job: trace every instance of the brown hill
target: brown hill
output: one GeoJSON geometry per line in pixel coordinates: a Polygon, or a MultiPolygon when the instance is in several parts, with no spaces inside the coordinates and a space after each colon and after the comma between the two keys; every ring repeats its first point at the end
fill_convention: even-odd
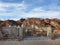
{"type": "Polygon", "coordinates": [[[47,19],[37,18],[31,18],[23,19],[24,18],[21,19],[16,21],[12,20],[6,20],[4,21],[0,20],[0,27],[12,25],[11,26],[17,25],[15,26],[20,25],[20,27],[23,23],[25,26],[36,25],[39,27],[43,26],[44,27],[50,25],[54,26],[55,27],[60,26],[60,19],[55,19],[57,18],[53,19],[51,19],[45,18],[47,19]]]}
{"type": "Polygon", "coordinates": [[[51,19],[45,18],[47,19],[35,18],[30,18],[26,19],[23,23],[25,25],[30,25],[34,24],[38,26],[44,26],[51,25],[55,27],[58,26],[60,26],[60,19],[51,19]]]}
{"type": "Polygon", "coordinates": [[[1,30],[1,27],[4,27],[4,26],[10,26],[11,25],[11,26],[18,26],[18,25],[20,26],[23,27],[24,30],[26,31],[26,30],[32,30],[33,31],[33,35],[37,36],[36,35],[40,35],[41,34],[41,32],[38,31],[45,31],[44,33],[42,33],[44,36],[47,33],[46,31],[53,29],[54,30],[55,30],[54,33],[57,32],[57,34],[60,34],[60,19],[56,19],[56,18],[55,19],[49,19],[50,18],[42,19],[42,18],[27,18],[27,19],[24,19],[23,18],[19,20],[15,21],[14,20],[5,20],[5,21],[2,21],[0,20],[0,30],[1,30]],[[53,27],[51,28],[51,26],[53,27]],[[25,26],[23,27],[23,26],[25,26]],[[27,29],[25,30],[25,29],[27,29]],[[25,27],[25,28],[24,28],[25,27]]]}
{"type": "Polygon", "coordinates": [[[9,26],[9,25],[12,26],[16,26],[20,25],[21,27],[21,25],[25,19],[21,19],[17,21],[12,20],[8,20],[2,21],[0,19],[0,27],[9,26]]]}
{"type": "Polygon", "coordinates": [[[17,26],[18,25],[16,21],[10,20],[5,20],[7,21],[3,21],[0,25],[0,27],[3,26],[1,27],[6,26],[12,25],[10,26],[16,25],[17,26]]]}

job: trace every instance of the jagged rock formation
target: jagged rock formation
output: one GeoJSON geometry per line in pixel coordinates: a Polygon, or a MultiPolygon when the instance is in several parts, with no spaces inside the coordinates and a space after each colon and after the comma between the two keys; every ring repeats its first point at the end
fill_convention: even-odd
{"type": "MultiPolygon", "coordinates": [[[[35,18],[29,18],[27,19],[23,22],[22,27],[24,28],[25,32],[30,30],[31,32],[29,33],[34,32],[30,35],[36,35],[34,36],[41,34],[41,30],[42,31],[44,31],[44,33],[42,32],[42,34],[48,34],[46,32],[46,31],[49,32],[49,30],[52,30],[54,34],[55,33],[55,30],[57,30],[56,27],[60,27],[60,20],[58,19],[51,19],[45,18],[47,19],[35,18]]],[[[60,31],[57,31],[56,32],[59,33],[60,31]]]]}
{"type": "Polygon", "coordinates": [[[0,20],[0,34],[2,38],[2,32],[1,34],[2,28],[3,27],[4,27],[8,26],[6,27],[11,26],[18,26],[19,25],[22,29],[23,27],[23,31],[27,33],[24,35],[32,36],[30,35],[34,36],[47,35],[49,35],[49,33],[54,32],[52,34],[56,35],[60,35],[60,19],[56,19],[55,17],[55,19],[51,19],[47,18],[46,19],[38,18],[31,18],[23,19],[24,18],[21,19],[16,21],[12,20],[6,20],[4,21],[0,20]],[[47,34],[47,32],[48,32],[48,33],[47,34]]]}
{"type": "Polygon", "coordinates": [[[51,19],[45,18],[47,19],[35,18],[30,18],[26,19],[23,23],[25,25],[29,25],[27,26],[34,24],[38,26],[44,26],[51,25],[55,27],[60,26],[60,20],[58,19],[51,19]]]}
{"type": "Polygon", "coordinates": [[[10,20],[5,20],[7,21],[3,21],[0,25],[0,27],[8,26],[11,25],[11,26],[16,25],[17,27],[18,23],[17,25],[16,21],[10,20]]]}
{"type": "Polygon", "coordinates": [[[37,28],[43,27],[47,27],[48,25],[52,26],[56,28],[56,27],[60,27],[60,19],[55,19],[57,18],[53,19],[51,19],[45,18],[47,19],[37,18],[32,18],[22,19],[24,18],[21,19],[16,21],[12,20],[8,20],[4,21],[0,20],[0,27],[9,26],[9,25],[14,26],[19,26],[17,25],[21,26],[23,23],[23,25],[28,27],[29,26],[33,27],[33,25],[37,28]]]}
{"type": "Polygon", "coordinates": [[[52,26],[54,31],[56,28],[56,27],[60,27],[60,19],[55,19],[57,18],[52,19],[46,18],[47,19],[37,18],[31,18],[23,19],[24,18],[21,19],[16,21],[12,20],[1,21],[0,19],[0,30],[1,28],[2,27],[11,25],[12,26],[19,26],[17,25],[21,26],[22,25],[29,29],[29,28],[33,30],[33,27],[36,28],[34,30],[39,30],[37,31],[42,30],[46,30],[47,27],[52,26]]]}
{"type": "Polygon", "coordinates": [[[25,20],[26,19],[22,18],[21,19],[16,21],[19,26],[20,24],[20,27],[25,20]]]}
{"type": "Polygon", "coordinates": [[[24,20],[25,19],[21,19],[17,21],[11,20],[0,21],[0,27],[9,26],[9,25],[12,26],[19,26],[17,25],[21,26],[21,25],[24,20]]]}
{"type": "Polygon", "coordinates": [[[6,20],[4,21],[0,20],[0,28],[1,26],[5,26],[12,25],[10,26],[17,25],[15,26],[20,25],[21,27],[22,24],[27,25],[25,26],[33,25],[33,24],[38,26],[39,27],[44,26],[51,25],[55,27],[60,26],[60,19],[56,19],[55,17],[55,19],[51,19],[45,18],[47,19],[37,18],[31,18],[23,19],[24,18],[21,19],[16,21],[12,20],[6,20]]]}
{"type": "Polygon", "coordinates": [[[54,26],[55,27],[60,26],[60,20],[58,19],[51,19],[50,24],[54,26]]]}

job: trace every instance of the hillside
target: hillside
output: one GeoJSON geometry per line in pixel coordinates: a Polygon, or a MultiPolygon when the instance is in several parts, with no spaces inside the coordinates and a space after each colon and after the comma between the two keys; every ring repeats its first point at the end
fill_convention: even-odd
{"type": "Polygon", "coordinates": [[[29,18],[25,19],[21,19],[16,21],[12,20],[6,20],[4,21],[0,20],[0,27],[7,26],[12,25],[10,26],[17,25],[15,26],[20,25],[21,26],[23,24],[28,26],[33,24],[38,26],[39,27],[44,26],[42,27],[46,26],[51,25],[55,27],[60,27],[60,19],[55,19],[57,18],[51,19],[47,19],[49,18],[44,19],[40,18],[29,18]]]}

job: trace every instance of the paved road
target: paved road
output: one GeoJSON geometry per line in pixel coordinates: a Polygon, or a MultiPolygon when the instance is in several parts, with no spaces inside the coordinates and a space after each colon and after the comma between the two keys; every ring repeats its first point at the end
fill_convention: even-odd
{"type": "Polygon", "coordinates": [[[4,41],[0,41],[0,45],[60,45],[60,38],[53,40],[49,39],[45,37],[41,36],[42,37],[32,37],[24,38],[24,40],[22,41],[13,41],[9,40],[8,42],[8,40],[4,41]]]}
{"type": "Polygon", "coordinates": [[[49,40],[51,39],[47,40],[30,40],[18,41],[0,41],[0,45],[60,45],[60,39],[58,40],[59,39],[53,40],[49,40]]]}

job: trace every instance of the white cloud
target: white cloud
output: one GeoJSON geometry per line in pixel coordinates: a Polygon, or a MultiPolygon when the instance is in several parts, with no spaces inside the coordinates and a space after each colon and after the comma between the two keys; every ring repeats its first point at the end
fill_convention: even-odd
{"type": "Polygon", "coordinates": [[[0,3],[0,20],[1,18],[6,19],[18,19],[24,16],[25,14],[24,10],[26,9],[27,5],[25,5],[24,1],[21,3],[0,3]],[[14,9],[9,9],[9,8],[13,8],[14,9]],[[12,12],[9,12],[10,11],[12,12]]]}
{"type": "Polygon", "coordinates": [[[52,11],[54,10],[47,11],[43,10],[41,6],[40,8],[36,8],[32,10],[32,11],[27,14],[26,13],[27,17],[36,17],[47,18],[59,18],[60,12],[60,11],[52,11]]]}
{"type": "Polygon", "coordinates": [[[6,10],[10,8],[16,9],[13,11],[18,10],[22,10],[26,8],[23,0],[22,3],[18,4],[20,3],[0,3],[0,13],[5,13],[3,12],[8,13],[5,11],[9,11],[10,10],[6,10]]]}
{"type": "Polygon", "coordinates": [[[19,4],[19,3],[0,3],[0,18],[3,17],[5,19],[4,17],[6,17],[7,20],[9,18],[9,19],[14,19],[16,20],[20,18],[26,18],[26,17],[41,17],[41,18],[60,18],[59,14],[60,15],[60,11],[56,11],[58,8],[60,9],[59,6],[53,6],[53,5],[52,6],[48,6],[48,7],[47,6],[46,7],[44,6],[43,7],[34,7],[31,11],[28,12],[29,13],[25,12],[25,10],[29,10],[27,8],[31,8],[29,6],[32,6],[30,4],[28,5],[28,4],[25,4],[24,0],[22,3],[19,4]],[[44,8],[49,8],[50,10],[47,11],[44,8]],[[12,9],[9,9],[9,8],[12,8],[12,9]],[[8,12],[11,11],[11,12],[8,12]],[[53,6],[53,7],[52,6],[53,6]],[[56,10],[55,10],[56,9],[56,10]]]}

